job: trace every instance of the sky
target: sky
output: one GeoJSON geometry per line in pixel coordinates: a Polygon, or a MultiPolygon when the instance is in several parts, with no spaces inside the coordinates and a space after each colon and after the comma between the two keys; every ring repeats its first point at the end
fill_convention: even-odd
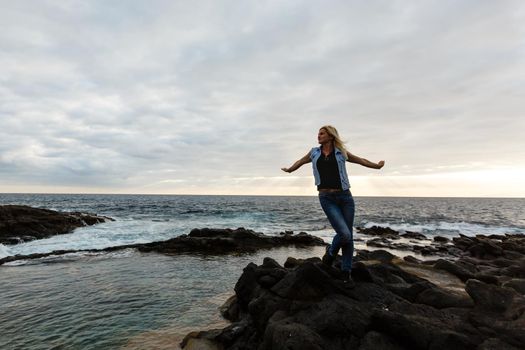
{"type": "Polygon", "coordinates": [[[521,1],[446,1],[286,1],[136,1],[0,0],[0,192],[296,195],[316,195],[310,163],[290,174],[280,171],[317,146],[317,131],[325,124],[335,125],[351,153],[375,162],[385,159],[385,168],[378,170],[347,163],[354,196],[414,196],[525,197],[525,3],[521,1]]]}

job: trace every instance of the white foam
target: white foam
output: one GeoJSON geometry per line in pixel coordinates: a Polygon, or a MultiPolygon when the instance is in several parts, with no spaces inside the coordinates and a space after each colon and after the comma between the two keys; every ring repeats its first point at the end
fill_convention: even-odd
{"type": "Polygon", "coordinates": [[[0,259],[8,256],[13,255],[10,251],[10,249],[4,245],[2,244],[0,244],[0,259]]]}
{"type": "Polygon", "coordinates": [[[46,263],[56,262],[73,261],[81,259],[88,259],[92,261],[107,259],[111,259],[126,258],[138,253],[133,249],[125,249],[120,251],[108,252],[80,252],[70,253],[59,255],[52,255],[36,259],[26,259],[18,260],[10,262],[4,264],[4,266],[19,266],[46,263]]]}
{"type": "Polygon", "coordinates": [[[184,232],[171,222],[158,222],[138,220],[124,220],[112,222],[102,223],[97,225],[79,228],[72,233],[63,235],[58,235],[43,239],[23,243],[11,246],[0,251],[0,255],[7,256],[19,254],[26,255],[36,253],[47,253],[58,250],[72,250],[101,249],[109,247],[140,243],[146,243],[154,241],[165,240],[188,232],[184,232]]]}
{"type": "Polygon", "coordinates": [[[525,229],[514,227],[508,227],[494,226],[461,222],[454,222],[454,223],[442,221],[437,221],[439,222],[420,224],[402,223],[380,222],[367,222],[363,227],[368,228],[375,226],[389,227],[397,231],[406,231],[419,232],[425,234],[448,235],[457,235],[460,233],[469,236],[473,236],[479,234],[489,235],[494,234],[518,233],[525,234],[525,229]]]}
{"type": "MultiPolygon", "coordinates": [[[[142,218],[137,219],[121,218],[116,221],[103,223],[92,226],[82,227],[69,234],[55,236],[44,239],[8,246],[0,245],[0,258],[19,254],[26,255],[36,253],[49,253],[56,250],[72,250],[101,249],[109,247],[166,240],[187,233],[194,227],[215,227],[228,226],[227,221],[218,225],[209,218],[205,220],[188,222],[175,220],[165,221],[159,221],[153,217],[148,219],[142,218]]],[[[364,227],[378,226],[389,227],[398,231],[411,231],[420,232],[427,235],[434,235],[455,236],[461,233],[467,235],[488,234],[520,233],[525,234],[525,228],[491,226],[461,222],[453,223],[442,221],[420,224],[413,224],[402,222],[386,222],[367,222],[364,227]]],[[[331,242],[335,233],[331,227],[320,227],[319,230],[306,231],[321,238],[327,243],[331,242]]],[[[265,232],[265,228],[257,227],[252,227],[260,232],[265,232]]],[[[274,231],[265,233],[276,233],[274,231]]]]}

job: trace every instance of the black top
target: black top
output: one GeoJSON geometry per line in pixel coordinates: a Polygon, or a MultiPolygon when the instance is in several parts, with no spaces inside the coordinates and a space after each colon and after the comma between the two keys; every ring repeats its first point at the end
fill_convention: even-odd
{"type": "Polygon", "coordinates": [[[321,153],[321,154],[317,161],[316,165],[320,176],[320,183],[317,187],[317,189],[342,189],[338,166],[334,150],[327,156],[321,153]]]}

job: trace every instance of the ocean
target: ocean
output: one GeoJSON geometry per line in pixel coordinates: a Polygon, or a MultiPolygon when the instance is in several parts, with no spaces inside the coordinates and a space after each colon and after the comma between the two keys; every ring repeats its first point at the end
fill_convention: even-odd
{"type": "MultiPolygon", "coordinates": [[[[0,349],[171,349],[188,331],[225,326],[217,309],[233,292],[233,288],[244,267],[250,262],[261,263],[264,257],[270,256],[282,263],[290,256],[303,258],[322,255],[323,247],[309,248],[280,248],[249,254],[222,256],[188,255],[168,256],[155,253],[141,253],[131,250],[108,253],[82,253],[9,263],[0,267],[1,294],[0,299],[0,349]]],[[[73,233],[10,246],[0,245],[0,257],[18,254],[43,253],[61,249],[87,249],[163,240],[189,233],[193,228],[232,228],[243,227],[268,234],[277,234],[282,231],[307,232],[330,242],[333,232],[315,197],[138,195],[0,194],[0,204],[21,204],[57,210],[90,212],[112,217],[117,221],[77,229],[73,233]]],[[[420,232],[429,237],[486,234],[525,233],[525,199],[481,198],[424,198],[356,197],[356,214],[355,227],[387,226],[396,230],[420,232]]],[[[355,244],[358,250],[366,247],[355,244]]]]}

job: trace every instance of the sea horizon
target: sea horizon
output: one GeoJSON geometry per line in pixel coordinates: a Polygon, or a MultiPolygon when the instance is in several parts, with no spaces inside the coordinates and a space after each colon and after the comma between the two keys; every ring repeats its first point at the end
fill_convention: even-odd
{"type": "MultiPolygon", "coordinates": [[[[225,196],[240,197],[244,196],[255,197],[317,197],[317,194],[307,195],[278,195],[270,194],[266,195],[258,194],[196,194],[174,193],[122,193],[100,192],[0,192],[0,195],[80,195],[126,195],[149,196],[225,196]]],[[[525,199],[525,197],[497,196],[391,196],[383,195],[385,196],[369,195],[358,195],[352,194],[353,197],[364,198],[417,198],[430,199],[435,198],[480,199],[525,199]]]]}

